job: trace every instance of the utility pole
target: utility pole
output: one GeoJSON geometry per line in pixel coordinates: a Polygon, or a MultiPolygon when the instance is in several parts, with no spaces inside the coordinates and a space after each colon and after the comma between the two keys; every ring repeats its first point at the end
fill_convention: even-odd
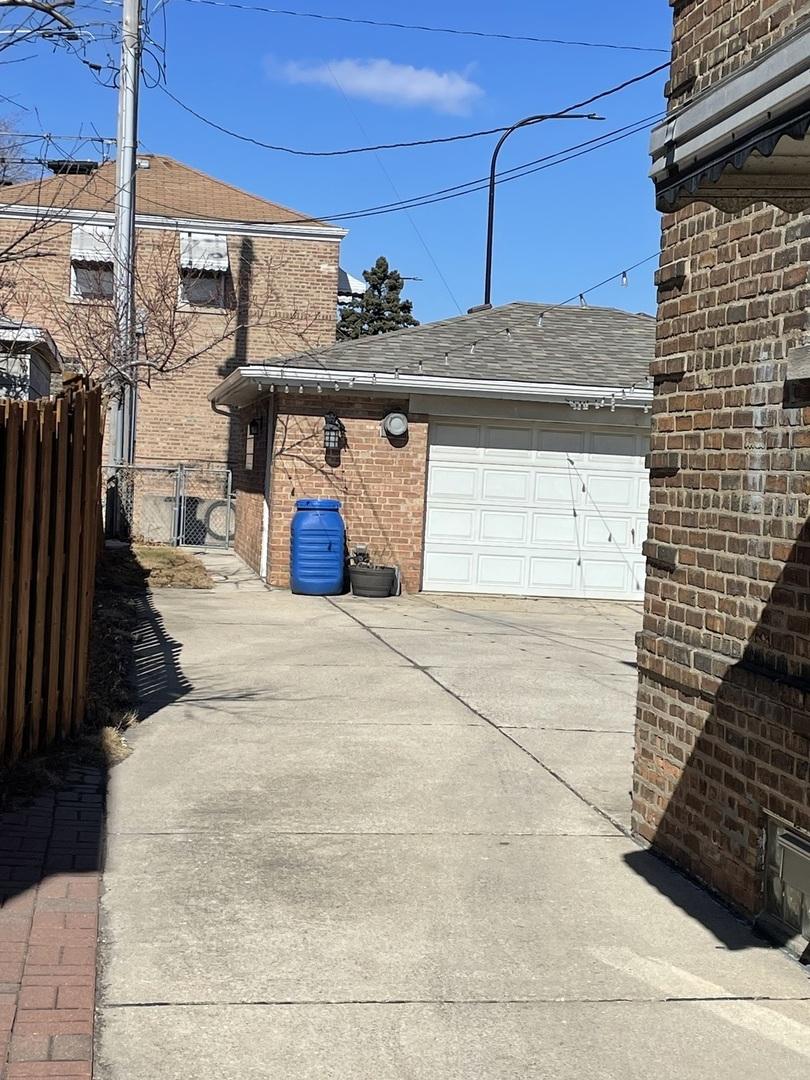
{"type": "Polygon", "coordinates": [[[137,380],[134,293],[135,217],[135,198],[137,163],[137,123],[141,46],[141,0],[123,0],[123,11],[120,74],[116,147],[115,210],[113,246],[114,299],[116,322],[116,333],[114,361],[119,373],[117,381],[119,389],[113,444],[116,463],[133,463],[135,444],[135,411],[137,399],[137,380]]]}

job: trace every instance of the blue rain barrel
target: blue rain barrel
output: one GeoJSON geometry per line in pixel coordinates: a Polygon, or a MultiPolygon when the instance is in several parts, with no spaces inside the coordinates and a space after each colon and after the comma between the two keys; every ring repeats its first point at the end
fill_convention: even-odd
{"type": "Polygon", "coordinates": [[[313,595],[335,595],[343,592],[345,568],[345,527],[340,512],[341,501],[334,499],[303,499],[297,501],[291,525],[291,589],[293,593],[313,595]]]}

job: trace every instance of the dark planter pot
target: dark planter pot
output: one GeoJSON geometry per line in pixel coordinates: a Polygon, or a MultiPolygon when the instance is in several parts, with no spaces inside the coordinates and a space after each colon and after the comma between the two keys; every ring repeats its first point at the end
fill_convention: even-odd
{"type": "Polygon", "coordinates": [[[380,598],[390,596],[393,590],[395,579],[395,570],[391,567],[380,567],[352,566],[349,570],[349,574],[352,592],[354,596],[380,598]]]}

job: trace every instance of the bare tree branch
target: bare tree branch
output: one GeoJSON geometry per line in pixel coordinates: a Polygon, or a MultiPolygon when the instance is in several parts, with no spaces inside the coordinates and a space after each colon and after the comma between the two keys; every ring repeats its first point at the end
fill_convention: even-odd
{"type": "Polygon", "coordinates": [[[45,15],[50,19],[68,29],[74,29],[74,23],[58,9],[65,7],[72,7],[76,0],[53,0],[49,2],[45,0],[0,0],[0,7],[5,7],[35,11],[45,15]]]}

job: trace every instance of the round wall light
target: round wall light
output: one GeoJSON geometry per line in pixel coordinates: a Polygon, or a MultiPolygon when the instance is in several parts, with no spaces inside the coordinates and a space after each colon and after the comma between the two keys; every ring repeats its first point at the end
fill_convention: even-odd
{"type": "Polygon", "coordinates": [[[408,432],[408,420],[406,415],[401,412],[391,412],[385,416],[382,422],[382,429],[385,434],[392,437],[402,437],[408,432]]]}

